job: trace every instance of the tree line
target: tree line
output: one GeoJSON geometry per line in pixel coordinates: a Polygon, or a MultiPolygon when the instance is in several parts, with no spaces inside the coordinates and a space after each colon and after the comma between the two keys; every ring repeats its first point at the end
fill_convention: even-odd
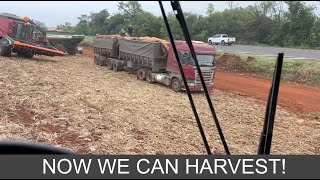
{"type": "MultiPolygon", "coordinates": [[[[244,44],[261,44],[274,46],[289,47],[316,48],[320,47],[320,19],[314,12],[316,6],[308,5],[302,1],[260,1],[247,7],[234,7],[231,0],[228,8],[222,11],[217,11],[212,3],[209,4],[205,15],[189,12],[184,13],[192,39],[207,42],[208,38],[216,34],[224,33],[237,38],[237,43],[244,44]],[[283,10],[286,4],[288,10],[283,10]]],[[[132,1],[124,2],[122,1],[118,3],[118,12],[111,16],[106,8],[96,13],[92,12],[88,15],[82,15],[78,18],[79,22],[75,26],[71,26],[69,22],[57,27],[59,29],[71,31],[80,34],[90,35],[103,34],[117,34],[122,29],[127,30],[130,24],[134,30],[134,36],[151,36],[169,40],[162,16],[156,16],[149,12],[143,10],[138,1],[132,1]]],[[[173,13],[167,14],[175,39],[184,39],[179,25],[173,13]]]]}

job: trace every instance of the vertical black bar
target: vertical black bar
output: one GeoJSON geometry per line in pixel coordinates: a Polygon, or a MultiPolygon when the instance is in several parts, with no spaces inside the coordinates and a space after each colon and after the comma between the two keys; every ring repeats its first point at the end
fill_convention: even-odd
{"type": "Polygon", "coordinates": [[[179,69],[182,76],[183,81],[187,92],[190,103],[195,117],[199,130],[203,141],[208,155],[210,155],[212,154],[206,138],[206,136],[203,130],[199,117],[194,104],[187,82],[183,69],[181,62],[179,58],[178,54],[174,41],[172,34],[167,18],[161,1],[159,1],[159,3],[164,20],[166,26],[170,39],[170,41],[174,51],[176,59],[178,63],[179,69]]]}
{"type": "MultiPolygon", "coordinates": [[[[269,109],[270,105],[271,93],[272,86],[269,91],[269,93],[266,109],[265,114],[265,118],[262,132],[261,133],[258,149],[258,154],[265,154],[263,153],[264,151],[265,144],[266,138],[266,134],[268,123],[268,116],[270,108],[269,109]]],[[[276,71],[276,68],[275,69],[276,71]]]]}
{"type": "Polygon", "coordinates": [[[276,111],[280,82],[281,78],[281,74],[283,62],[283,58],[284,54],[279,52],[278,56],[274,74],[272,85],[269,96],[268,103],[267,107],[264,127],[261,135],[260,144],[258,152],[258,154],[269,155],[271,150],[272,139],[273,135],[273,130],[276,111]]]}
{"type": "Polygon", "coordinates": [[[176,16],[181,26],[187,43],[190,49],[190,51],[195,62],[196,67],[204,90],[207,101],[208,104],[216,126],[222,143],[225,151],[227,155],[230,155],[230,152],[219,122],[216,114],[207,88],[197,59],[194,48],[193,49],[192,41],[189,35],[189,33],[184,17],[179,1],[171,1],[171,4],[173,8],[173,10],[177,11],[177,12],[176,16]]]}

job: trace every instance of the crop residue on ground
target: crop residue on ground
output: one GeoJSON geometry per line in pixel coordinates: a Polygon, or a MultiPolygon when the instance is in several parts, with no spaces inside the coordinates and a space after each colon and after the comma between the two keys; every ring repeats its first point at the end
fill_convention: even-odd
{"type": "MultiPolygon", "coordinates": [[[[92,58],[77,56],[67,56],[63,57],[36,57],[29,60],[16,57],[0,57],[0,139],[29,140],[64,147],[80,153],[107,154],[206,154],[187,97],[185,93],[175,93],[170,89],[161,85],[153,84],[137,80],[135,75],[124,72],[115,72],[94,64],[92,58]]],[[[264,104],[258,104],[251,98],[215,90],[211,96],[232,154],[256,154],[260,132],[262,128],[265,106],[264,104]]],[[[320,121],[302,119],[280,107],[277,111],[272,154],[320,154],[320,121]]],[[[223,154],[223,148],[221,144],[204,96],[197,92],[194,96],[206,134],[214,152],[223,154]]]]}

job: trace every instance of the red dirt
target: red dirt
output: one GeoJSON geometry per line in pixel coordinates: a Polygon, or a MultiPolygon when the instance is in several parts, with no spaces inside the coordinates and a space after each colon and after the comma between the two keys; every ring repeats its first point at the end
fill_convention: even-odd
{"type": "MultiPolygon", "coordinates": [[[[10,122],[11,121],[18,122],[25,126],[26,127],[31,127],[35,128],[35,131],[44,131],[51,134],[56,133],[57,133],[58,136],[56,140],[57,143],[63,145],[67,144],[71,144],[73,147],[77,146],[82,147],[78,149],[78,153],[87,154],[90,152],[86,147],[86,145],[89,141],[93,139],[98,140],[101,138],[99,137],[87,137],[91,139],[90,140],[82,138],[79,133],[73,132],[68,131],[66,127],[63,127],[51,124],[45,124],[35,125],[35,123],[36,119],[41,120],[47,118],[46,116],[37,114],[28,108],[23,106],[19,106],[17,110],[13,112],[9,113],[10,122]]],[[[40,139],[39,142],[44,142],[46,141],[40,139]]]]}
{"type": "Polygon", "coordinates": [[[83,47],[83,51],[82,55],[85,56],[90,57],[94,57],[93,48],[91,47],[92,48],[88,47],[83,47]]]}
{"type": "MultiPolygon", "coordinates": [[[[267,79],[248,75],[243,75],[217,70],[215,78],[215,89],[222,90],[228,92],[236,93],[252,97],[256,99],[266,101],[268,96],[271,85],[271,79],[267,79]]],[[[296,83],[287,82],[281,81],[278,102],[281,105],[288,108],[294,112],[300,114],[307,113],[309,112],[320,113],[320,88],[316,88],[303,85],[296,83]]],[[[94,57],[93,48],[84,48],[83,55],[89,57],[94,57]]],[[[251,56],[247,61],[252,61],[253,59],[251,56]]],[[[237,58],[233,61],[237,62],[237,58]]]]}
{"type": "MultiPolygon", "coordinates": [[[[229,92],[238,93],[258,99],[266,101],[268,96],[271,85],[271,80],[263,78],[255,77],[248,75],[242,75],[230,73],[228,72],[218,71],[216,72],[215,81],[216,81],[215,88],[221,90],[229,92]]],[[[278,102],[282,105],[289,108],[295,112],[303,113],[307,112],[311,112],[320,113],[320,88],[310,87],[295,83],[285,82],[281,82],[280,87],[278,102]]]]}

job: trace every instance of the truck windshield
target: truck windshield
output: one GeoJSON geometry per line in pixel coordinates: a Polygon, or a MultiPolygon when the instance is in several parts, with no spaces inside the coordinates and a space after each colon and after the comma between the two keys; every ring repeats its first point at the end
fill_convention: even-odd
{"type": "MultiPolygon", "coordinates": [[[[214,65],[214,61],[215,59],[214,55],[210,54],[197,54],[197,58],[200,66],[212,66],[214,65]]],[[[185,52],[179,51],[178,53],[179,57],[183,64],[191,65],[195,65],[194,61],[191,54],[189,52],[185,52]]]]}

